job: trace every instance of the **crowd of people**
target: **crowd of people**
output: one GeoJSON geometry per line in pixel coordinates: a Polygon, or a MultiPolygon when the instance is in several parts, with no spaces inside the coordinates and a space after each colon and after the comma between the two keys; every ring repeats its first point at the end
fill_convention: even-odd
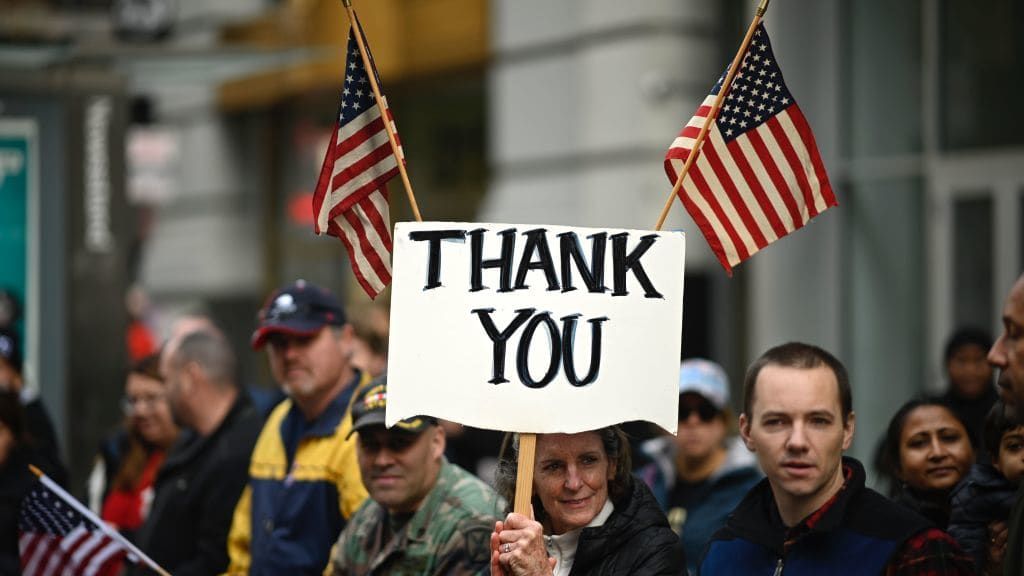
{"type": "MultiPolygon", "coordinates": [[[[1018,488],[1024,472],[1024,324],[1024,275],[1011,289],[1002,312],[1003,332],[993,345],[983,332],[963,329],[952,336],[944,355],[950,390],[942,396],[913,398],[894,412],[874,464],[889,483],[887,496],[868,487],[864,465],[845,454],[855,436],[854,385],[840,359],[816,345],[792,342],[766,350],[747,368],[737,419],[732,410],[729,379],[722,367],[706,359],[686,359],[679,368],[679,432],[636,443],[617,426],[571,434],[536,434],[530,511],[514,510],[521,438],[511,433],[503,440],[424,415],[384,427],[387,402],[386,338],[367,337],[365,321],[357,331],[334,294],[301,280],[274,291],[258,313],[252,348],[263,350],[282,399],[264,410],[237,380],[237,357],[221,329],[207,317],[180,318],[158,352],[140,359],[125,373],[124,424],[102,444],[85,495],[89,507],[173,575],[438,575],[887,574],[1024,574],[1024,501],[1018,488]]],[[[19,574],[18,507],[34,480],[26,465],[34,465],[62,484],[67,480],[50,420],[38,399],[24,394],[20,345],[15,331],[0,330],[0,574],[19,574]]],[[[125,564],[124,574],[150,574],[148,566],[125,564]]],[[[386,317],[371,320],[386,332],[386,317]]]]}

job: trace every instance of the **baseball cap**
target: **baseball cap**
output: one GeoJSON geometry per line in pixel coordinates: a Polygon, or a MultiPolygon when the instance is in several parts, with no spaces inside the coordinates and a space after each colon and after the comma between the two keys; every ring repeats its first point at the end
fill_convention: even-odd
{"type": "Polygon", "coordinates": [[[270,335],[277,333],[301,336],[313,336],[325,325],[341,326],[346,323],[345,313],[337,299],[328,291],[302,279],[273,292],[258,314],[258,326],[251,338],[252,347],[257,349],[263,346],[270,335]]]}
{"type": "Polygon", "coordinates": [[[12,365],[14,369],[20,373],[22,368],[22,360],[19,342],[17,334],[11,330],[5,328],[0,330],[0,357],[12,365]]]}
{"type": "MultiPolygon", "coordinates": [[[[384,425],[387,399],[387,389],[386,376],[381,376],[357,390],[351,408],[353,427],[349,435],[361,429],[376,425],[384,425]]],[[[391,429],[417,434],[425,429],[438,423],[436,418],[425,416],[418,416],[396,422],[391,429]]]]}
{"type": "Polygon", "coordinates": [[[679,394],[690,392],[700,394],[719,410],[725,409],[729,402],[729,383],[728,378],[724,370],[720,365],[709,360],[697,358],[683,361],[680,366],[679,387],[679,394]]]}

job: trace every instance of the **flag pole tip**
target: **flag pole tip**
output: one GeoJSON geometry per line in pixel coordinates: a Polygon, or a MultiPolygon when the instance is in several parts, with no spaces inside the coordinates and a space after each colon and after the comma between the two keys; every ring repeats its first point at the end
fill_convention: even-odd
{"type": "Polygon", "coordinates": [[[342,0],[344,7],[349,8],[352,6],[351,0],[342,0]]]}
{"type": "Polygon", "coordinates": [[[39,468],[29,463],[28,467],[37,477],[42,478],[44,474],[43,473],[39,468]]]}
{"type": "MultiPolygon", "coordinates": [[[[757,9],[757,17],[763,17],[767,10],[770,0],[761,0],[757,9]]],[[[347,2],[351,0],[342,0],[347,2]]]]}

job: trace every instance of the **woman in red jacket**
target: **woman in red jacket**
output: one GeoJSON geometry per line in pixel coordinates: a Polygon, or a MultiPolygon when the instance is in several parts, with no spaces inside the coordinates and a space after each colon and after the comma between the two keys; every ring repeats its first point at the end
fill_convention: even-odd
{"type": "Polygon", "coordinates": [[[178,436],[179,430],[173,419],[166,397],[165,385],[159,372],[159,354],[154,354],[139,361],[128,374],[125,387],[124,408],[126,416],[126,433],[122,436],[120,456],[111,468],[112,474],[102,506],[100,517],[130,536],[140,527],[148,514],[149,505],[152,499],[152,484],[168,450],[178,436]]]}

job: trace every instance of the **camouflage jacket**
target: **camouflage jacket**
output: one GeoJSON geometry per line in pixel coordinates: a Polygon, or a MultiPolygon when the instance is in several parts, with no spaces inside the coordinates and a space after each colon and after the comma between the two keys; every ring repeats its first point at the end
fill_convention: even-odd
{"type": "Polygon", "coordinates": [[[367,499],[343,531],[336,546],[332,566],[334,576],[394,575],[398,576],[421,575],[472,575],[489,573],[489,540],[495,521],[501,517],[505,502],[486,484],[459,467],[444,460],[437,483],[413,517],[387,542],[383,541],[388,512],[372,499],[367,499]]]}

